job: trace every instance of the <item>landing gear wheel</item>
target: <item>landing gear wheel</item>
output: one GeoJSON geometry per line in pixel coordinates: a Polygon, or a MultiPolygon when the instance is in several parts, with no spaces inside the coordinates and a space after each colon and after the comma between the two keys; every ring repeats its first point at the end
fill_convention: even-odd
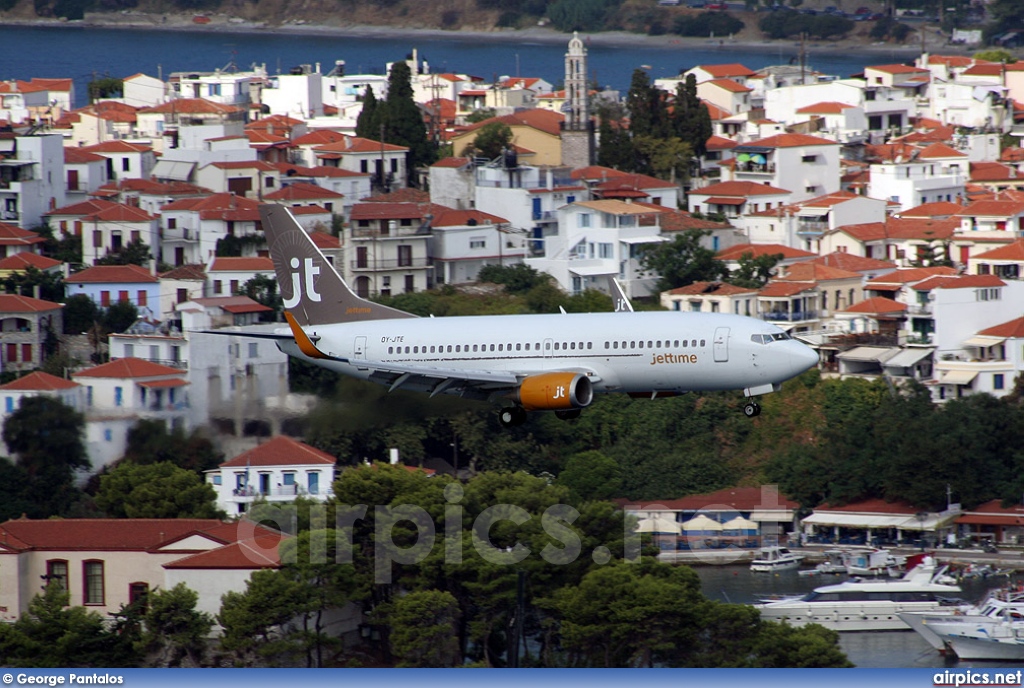
{"type": "Polygon", "coordinates": [[[578,419],[581,414],[581,409],[569,409],[567,410],[559,410],[555,411],[556,417],[560,419],[565,421],[578,419]]]}
{"type": "Polygon", "coordinates": [[[526,412],[522,407],[518,406],[503,407],[499,413],[499,422],[503,428],[509,428],[518,426],[524,423],[527,417],[526,412]]]}
{"type": "Polygon", "coordinates": [[[750,402],[745,404],[743,408],[743,412],[746,417],[750,418],[758,416],[761,412],[761,408],[759,404],[755,402],[750,402]]]}

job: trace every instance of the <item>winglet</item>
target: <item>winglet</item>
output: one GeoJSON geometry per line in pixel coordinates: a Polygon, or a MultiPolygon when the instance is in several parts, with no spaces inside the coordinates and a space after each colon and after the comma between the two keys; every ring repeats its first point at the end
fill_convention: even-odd
{"type": "Polygon", "coordinates": [[[330,357],[324,354],[318,349],[299,325],[295,318],[289,311],[285,311],[284,315],[292,331],[296,343],[302,353],[310,358],[319,359],[329,359],[330,357]]]}

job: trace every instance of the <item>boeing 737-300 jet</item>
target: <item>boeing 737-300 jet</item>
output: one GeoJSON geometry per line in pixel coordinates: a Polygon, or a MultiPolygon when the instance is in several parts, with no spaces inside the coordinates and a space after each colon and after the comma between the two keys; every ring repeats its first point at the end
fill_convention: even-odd
{"type": "MultiPolygon", "coordinates": [[[[261,205],[260,214],[283,299],[289,328],[272,335],[284,353],[340,373],[401,389],[487,400],[501,404],[500,421],[505,428],[523,423],[530,411],[550,410],[563,419],[576,418],[597,394],[617,392],[652,398],[699,391],[742,390],[748,398],[779,390],[781,383],[818,364],[816,353],[777,327],[756,319],[730,314],[678,312],[633,312],[627,308],[607,313],[481,316],[422,318],[358,297],[347,285],[284,205],[261,205]]],[[[756,416],[761,408],[752,398],[743,408],[746,416],[756,416]]]]}

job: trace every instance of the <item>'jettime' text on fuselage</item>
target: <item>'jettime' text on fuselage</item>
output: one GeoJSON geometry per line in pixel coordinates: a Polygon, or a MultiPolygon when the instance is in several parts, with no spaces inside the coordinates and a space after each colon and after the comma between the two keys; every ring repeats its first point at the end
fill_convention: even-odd
{"type": "Polygon", "coordinates": [[[675,354],[669,353],[667,354],[652,354],[650,365],[667,364],[677,364],[682,363],[693,364],[697,363],[697,354],[675,354]]]}

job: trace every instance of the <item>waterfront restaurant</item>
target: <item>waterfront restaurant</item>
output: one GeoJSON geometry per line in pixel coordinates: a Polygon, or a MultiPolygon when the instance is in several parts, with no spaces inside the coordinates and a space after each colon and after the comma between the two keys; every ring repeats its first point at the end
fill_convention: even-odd
{"type": "MultiPolygon", "coordinates": [[[[615,500],[628,513],[641,521],[655,518],[668,519],[681,525],[681,533],[676,540],[680,549],[696,548],[758,547],[764,544],[774,544],[787,541],[793,533],[798,532],[796,515],[800,504],[781,495],[773,484],[760,487],[728,488],[711,493],[674,499],[638,502],[622,499],[615,500]]],[[[664,547],[665,539],[661,538],[660,544],[664,547]]]]}
{"type": "Polygon", "coordinates": [[[958,540],[971,544],[982,544],[985,540],[994,545],[1006,544],[1011,545],[1024,544],[1024,505],[1019,503],[1008,507],[1003,507],[1000,500],[996,499],[982,504],[970,510],[962,512],[955,520],[958,540]]]}
{"type": "Polygon", "coordinates": [[[800,521],[805,541],[809,543],[834,544],[934,546],[943,541],[954,528],[954,522],[960,514],[959,505],[951,505],[943,512],[933,512],[917,508],[905,502],[887,502],[878,498],[841,506],[825,505],[814,509],[812,514],[800,521]]]}

